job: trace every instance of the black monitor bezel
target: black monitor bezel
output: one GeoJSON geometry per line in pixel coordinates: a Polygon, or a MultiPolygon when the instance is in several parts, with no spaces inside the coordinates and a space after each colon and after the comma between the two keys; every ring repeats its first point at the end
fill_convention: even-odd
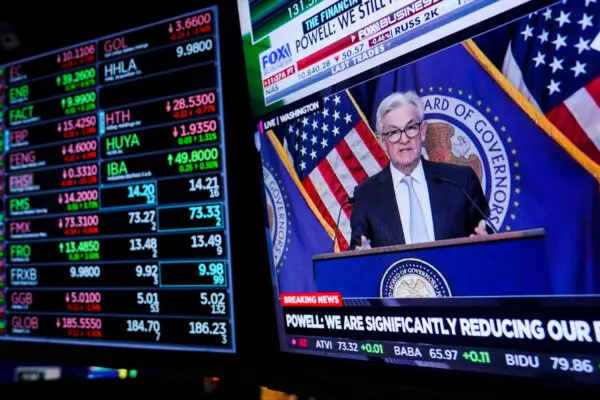
{"type": "MultiPolygon", "coordinates": [[[[287,367],[270,370],[270,375],[264,375],[264,382],[274,387],[309,394],[339,395],[359,397],[365,394],[402,392],[434,395],[439,394],[447,395],[451,393],[464,394],[466,388],[483,394],[493,388],[494,395],[511,394],[529,389],[535,389],[539,393],[543,392],[540,385],[549,393],[571,392],[575,390],[596,393],[600,388],[595,386],[579,386],[569,377],[558,377],[550,381],[512,375],[506,375],[388,364],[381,362],[363,361],[280,351],[274,361],[275,365],[287,367]],[[303,377],[303,383],[298,383],[298,376],[303,377]],[[324,387],[332,384],[334,388],[324,387]]],[[[557,0],[534,0],[432,43],[351,78],[352,85],[363,82],[389,70],[402,66],[513,21],[558,2],[557,0]]],[[[335,92],[347,88],[347,82],[342,82],[325,90],[335,92]]],[[[304,100],[300,100],[286,107],[292,108],[304,100]]]]}
{"type": "MultiPolygon", "coordinates": [[[[254,146],[246,78],[244,73],[239,73],[239,66],[244,65],[237,11],[227,0],[200,1],[193,7],[175,7],[173,13],[152,13],[142,21],[137,15],[135,24],[123,24],[121,19],[112,25],[107,24],[89,37],[77,37],[84,42],[106,35],[173,17],[214,5],[218,7],[222,72],[226,156],[228,179],[231,251],[234,299],[234,312],[236,336],[236,354],[193,351],[156,350],[32,342],[0,340],[0,356],[2,360],[86,366],[94,365],[118,368],[130,368],[154,370],[168,375],[179,376],[183,374],[234,375],[238,373],[243,359],[261,351],[257,343],[272,343],[276,342],[269,269],[258,266],[267,265],[266,240],[260,193],[261,187],[260,173],[248,177],[248,171],[260,171],[260,158],[254,146]],[[264,327],[264,331],[254,329],[258,326],[264,327]],[[259,227],[250,231],[247,227],[259,227]],[[254,313],[255,310],[270,311],[254,313]]],[[[26,49],[17,52],[7,62],[14,62],[40,53],[29,53],[26,49]]]]}
{"type": "MultiPolygon", "coordinates": [[[[481,394],[492,391],[496,395],[518,393],[527,389],[535,389],[541,394],[539,385],[543,384],[554,393],[560,389],[571,391],[575,388],[567,381],[541,382],[533,379],[510,376],[383,364],[326,357],[318,357],[280,351],[274,312],[275,304],[266,243],[259,154],[254,145],[255,126],[252,121],[236,5],[230,0],[200,2],[194,6],[163,15],[168,18],[215,4],[219,7],[219,17],[221,29],[221,52],[223,63],[223,82],[226,129],[228,133],[226,146],[232,221],[231,230],[238,235],[232,238],[233,281],[236,324],[237,351],[236,355],[194,352],[162,351],[34,343],[0,342],[0,359],[37,362],[41,364],[98,365],[117,368],[131,368],[155,370],[166,375],[190,378],[203,374],[228,376],[286,391],[312,395],[360,397],[364,394],[386,393],[431,394],[465,393],[465,388],[481,394]],[[236,170],[235,165],[244,165],[236,170]],[[231,140],[234,133],[236,140],[231,140]]],[[[529,3],[391,61],[394,65],[405,64],[486,31],[555,2],[557,0],[534,0],[529,3]]],[[[106,29],[105,35],[136,26],[121,26],[116,29],[106,29]]],[[[366,80],[371,76],[366,72],[355,76],[356,81],[366,80]]],[[[148,18],[147,23],[156,22],[157,18],[148,18]]],[[[91,40],[101,35],[95,35],[86,39],[91,40]]]]}

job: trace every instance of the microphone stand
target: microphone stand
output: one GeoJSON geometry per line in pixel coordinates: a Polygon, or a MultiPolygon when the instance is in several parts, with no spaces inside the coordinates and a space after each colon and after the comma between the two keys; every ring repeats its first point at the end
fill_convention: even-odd
{"type": "Polygon", "coordinates": [[[338,213],[338,214],[335,226],[334,235],[333,239],[332,250],[331,252],[334,253],[335,251],[335,246],[337,238],[337,236],[339,228],[339,223],[341,218],[341,214],[345,205],[346,206],[348,204],[352,204],[354,202],[354,198],[350,197],[344,202],[343,202],[338,213]]]}

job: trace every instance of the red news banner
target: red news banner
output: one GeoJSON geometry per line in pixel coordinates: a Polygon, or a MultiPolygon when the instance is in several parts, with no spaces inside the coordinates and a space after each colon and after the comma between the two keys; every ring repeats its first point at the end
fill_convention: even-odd
{"type": "Polygon", "coordinates": [[[315,306],[338,307],[342,307],[342,297],[340,292],[324,292],[322,293],[305,293],[283,294],[281,296],[281,304],[288,307],[293,306],[315,306]]]}

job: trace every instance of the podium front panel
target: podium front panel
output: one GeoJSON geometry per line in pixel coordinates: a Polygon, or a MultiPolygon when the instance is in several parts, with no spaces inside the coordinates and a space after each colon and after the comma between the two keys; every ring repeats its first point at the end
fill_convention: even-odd
{"type": "Polygon", "coordinates": [[[500,241],[471,243],[440,247],[434,247],[360,255],[349,251],[346,257],[318,259],[314,261],[315,275],[318,292],[340,292],[343,297],[394,297],[394,290],[412,294],[417,297],[444,296],[502,296],[547,295],[554,293],[547,265],[545,244],[543,235],[500,241]]]}

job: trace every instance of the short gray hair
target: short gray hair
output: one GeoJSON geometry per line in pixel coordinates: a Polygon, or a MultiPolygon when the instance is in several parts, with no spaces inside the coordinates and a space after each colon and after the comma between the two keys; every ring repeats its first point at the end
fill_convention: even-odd
{"type": "Polygon", "coordinates": [[[424,106],[423,101],[418,94],[413,91],[409,91],[404,93],[395,92],[386,97],[380,104],[376,113],[376,129],[377,133],[381,133],[383,129],[383,123],[382,121],[386,114],[394,109],[404,106],[413,106],[415,109],[420,122],[424,120],[424,106]]]}

